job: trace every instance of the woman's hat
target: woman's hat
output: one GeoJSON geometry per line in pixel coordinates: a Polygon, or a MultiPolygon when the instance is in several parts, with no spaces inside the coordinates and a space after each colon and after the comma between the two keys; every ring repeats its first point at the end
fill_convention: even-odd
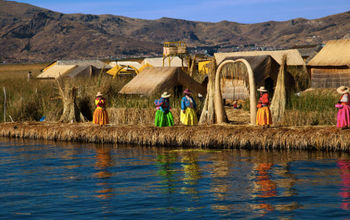
{"type": "Polygon", "coordinates": [[[186,94],[192,94],[192,91],[188,89],[185,89],[183,93],[186,94]]]}
{"type": "Polygon", "coordinates": [[[337,88],[337,91],[340,95],[341,94],[349,93],[349,87],[343,86],[339,86],[341,87],[337,88]]]}
{"type": "Polygon", "coordinates": [[[262,92],[267,92],[267,91],[264,86],[262,86],[258,89],[256,90],[262,92]]]}
{"type": "Polygon", "coordinates": [[[96,95],[96,97],[102,96],[104,95],[100,92],[99,91],[96,95]]]}
{"type": "Polygon", "coordinates": [[[166,92],[165,92],[160,96],[163,98],[168,98],[172,95],[170,94],[166,92]]]}

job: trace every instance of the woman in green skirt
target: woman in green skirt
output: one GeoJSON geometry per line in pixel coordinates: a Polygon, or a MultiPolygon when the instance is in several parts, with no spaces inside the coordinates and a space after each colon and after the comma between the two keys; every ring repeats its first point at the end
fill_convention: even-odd
{"type": "Polygon", "coordinates": [[[170,103],[169,98],[171,95],[166,92],[164,92],[159,100],[155,100],[155,104],[157,108],[156,114],[155,117],[155,126],[161,127],[172,126],[174,125],[174,121],[172,113],[170,111],[170,103]]]}

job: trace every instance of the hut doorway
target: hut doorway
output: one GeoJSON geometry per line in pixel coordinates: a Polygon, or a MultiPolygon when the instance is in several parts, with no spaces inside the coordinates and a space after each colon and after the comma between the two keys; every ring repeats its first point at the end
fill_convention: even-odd
{"type": "Polygon", "coordinates": [[[243,59],[238,59],[236,60],[227,60],[221,63],[218,67],[216,72],[215,87],[215,92],[214,103],[217,121],[218,123],[222,123],[225,121],[223,104],[223,98],[227,97],[236,98],[240,97],[245,98],[249,97],[250,105],[250,120],[251,124],[255,124],[256,116],[256,93],[254,75],[251,67],[247,60],[243,59]],[[223,87],[226,83],[230,84],[223,87]]]}
{"type": "Polygon", "coordinates": [[[265,89],[268,91],[269,95],[269,97],[273,97],[274,91],[274,82],[272,78],[270,77],[269,77],[265,79],[264,82],[265,89]]]}

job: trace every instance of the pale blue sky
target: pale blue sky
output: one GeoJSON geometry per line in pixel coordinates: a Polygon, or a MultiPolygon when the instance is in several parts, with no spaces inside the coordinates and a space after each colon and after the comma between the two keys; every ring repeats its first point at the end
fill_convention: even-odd
{"type": "Polygon", "coordinates": [[[134,18],[155,19],[166,17],[197,21],[203,21],[216,22],[225,20],[242,23],[255,23],[273,20],[276,21],[283,21],[301,17],[309,19],[318,18],[342,12],[350,11],[350,0],[171,0],[109,0],[19,0],[19,2],[29,3],[37,6],[64,13],[106,14],[120,15],[134,18]]]}

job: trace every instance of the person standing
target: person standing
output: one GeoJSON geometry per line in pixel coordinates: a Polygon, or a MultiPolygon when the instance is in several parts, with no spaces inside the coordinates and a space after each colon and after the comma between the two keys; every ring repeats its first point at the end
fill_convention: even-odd
{"type": "Polygon", "coordinates": [[[181,106],[180,121],[185,125],[197,125],[198,123],[198,119],[195,111],[197,107],[195,100],[193,99],[191,90],[187,89],[185,89],[183,93],[184,93],[184,96],[181,101],[181,106]]]}
{"type": "Polygon", "coordinates": [[[108,112],[107,114],[106,107],[106,101],[101,92],[98,92],[96,96],[95,102],[96,108],[93,114],[93,122],[94,124],[105,125],[109,123],[108,112]]]}
{"type": "Polygon", "coordinates": [[[264,127],[268,127],[272,124],[272,120],[271,113],[269,107],[270,104],[268,92],[265,88],[266,87],[262,86],[256,90],[260,92],[260,99],[259,97],[257,108],[258,108],[256,120],[256,125],[259,125],[264,127]]]}
{"type": "Polygon", "coordinates": [[[170,102],[169,98],[171,95],[166,92],[164,92],[159,100],[155,100],[155,104],[157,109],[155,117],[155,126],[160,127],[174,126],[174,121],[172,113],[170,111],[170,102]]]}
{"type": "Polygon", "coordinates": [[[338,108],[337,121],[337,127],[340,128],[344,129],[350,126],[350,108],[349,103],[350,105],[350,99],[349,94],[350,90],[349,87],[344,86],[340,86],[337,90],[338,93],[341,94],[341,98],[340,99],[336,105],[336,108],[338,108]]]}

